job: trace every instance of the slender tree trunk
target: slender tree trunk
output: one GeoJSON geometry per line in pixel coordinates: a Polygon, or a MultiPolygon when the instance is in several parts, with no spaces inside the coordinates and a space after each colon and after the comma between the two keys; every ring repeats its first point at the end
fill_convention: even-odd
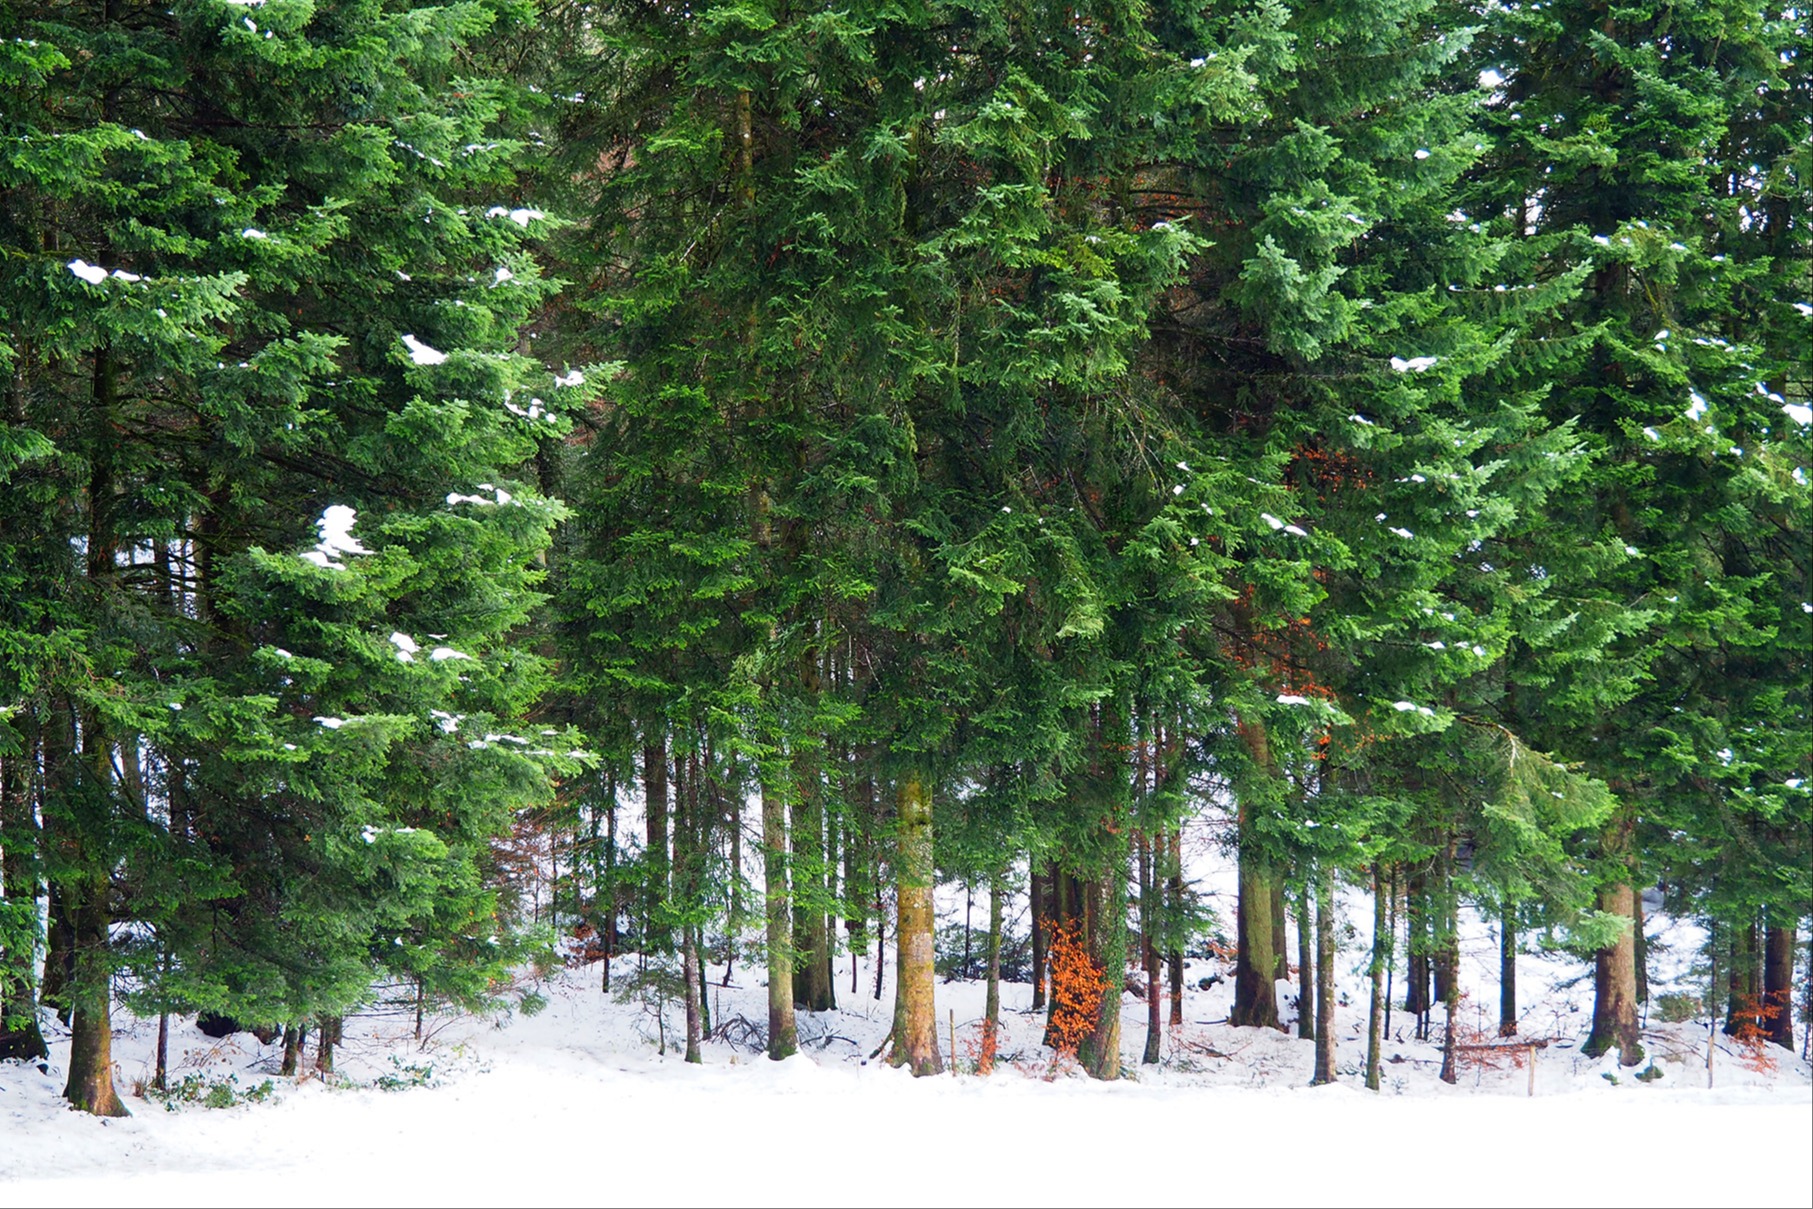
{"type": "Polygon", "coordinates": [[[990,896],[985,1007],[981,1052],[979,1056],[978,1074],[985,1075],[991,1074],[999,1042],[1001,943],[1002,939],[1003,901],[1006,895],[1006,879],[1003,871],[997,870],[991,873],[989,889],[990,896]]]}
{"type": "Polygon", "coordinates": [[[1398,883],[1399,865],[1394,862],[1388,866],[1386,948],[1385,994],[1382,1027],[1383,1036],[1391,1037],[1390,1020],[1393,1004],[1399,893],[1398,883]]]}
{"type": "Polygon", "coordinates": [[[1380,863],[1372,866],[1373,926],[1371,957],[1369,968],[1370,995],[1368,1015],[1368,1046],[1366,1064],[1365,1085],[1369,1090],[1378,1091],[1381,1087],[1382,1044],[1384,1033],[1384,1017],[1390,1003],[1384,980],[1394,939],[1390,925],[1387,902],[1391,893],[1380,863]]]}
{"type": "Polygon", "coordinates": [[[934,916],[932,893],[935,873],[930,792],[918,768],[902,772],[898,787],[897,910],[897,1010],[892,1065],[907,1065],[916,1077],[942,1073],[943,1063],[938,1041],[934,997],[935,979],[933,938],[934,916]]]}
{"type": "MultiPolygon", "coordinates": [[[[825,891],[827,867],[819,763],[802,745],[795,759],[795,781],[791,837],[793,858],[790,868],[793,899],[794,983],[795,1007],[814,1012],[831,1011],[835,1006],[835,995],[825,923],[828,901],[825,891]]],[[[809,696],[815,696],[819,687],[815,662],[809,655],[803,662],[804,689],[809,696]]]]}
{"type": "Polygon", "coordinates": [[[285,1026],[283,1037],[283,1055],[279,1074],[283,1077],[294,1077],[299,1073],[304,1040],[304,1031],[299,1025],[292,1023],[285,1026]]]}
{"type": "Polygon", "coordinates": [[[685,1006],[686,1034],[684,1062],[701,1065],[702,1026],[701,1021],[702,1002],[699,954],[696,926],[688,923],[681,927],[682,945],[682,972],[685,989],[685,1006]]]}
{"type": "Polygon", "coordinates": [[[1765,929],[1763,976],[1763,1001],[1768,1013],[1763,1026],[1770,1040],[1792,1052],[1795,1047],[1793,1027],[1793,979],[1797,930],[1793,922],[1779,927],[1771,923],[1765,929]]]}
{"type": "Polygon", "coordinates": [[[1647,970],[1647,944],[1641,891],[1634,887],[1631,898],[1633,927],[1632,933],[1634,957],[1636,1003],[1647,1004],[1649,997],[1647,970]]]}
{"type": "Polygon", "coordinates": [[[1041,871],[1035,858],[1032,866],[1029,882],[1032,977],[1033,983],[1032,1010],[1037,1011],[1047,1007],[1046,971],[1048,956],[1051,878],[1049,874],[1041,871]]]}
{"type": "Polygon", "coordinates": [[[1299,895],[1297,912],[1298,918],[1299,961],[1298,982],[1298,1033],[1300,1038],[1313,1040],[1317,1034],[1316,1014],[1314,1008],[1315,966],[1312,954],[1312,942],[1314,934],[1310,879],[1306,872],[1299,895]]]}
{"type": "Polygon", "coordinates": [[[17,752],[0,760],[0,876],[6,907],[27,912],[33,923],[22,943],[0,954],[0,1059],[41,1062],[49,1057],[38,1019],[36,951],[40,848],[40,834],[32,799],[37,742],[36,728],[28,712],[20,721],[21,741],[17,752]]]}
{"type": "Polygon", "coordinates": [[[790,912],[786,858],[785,799],[765,783],[761,786],[763,835],[768,989],[768,1057],[777,1061],[797,1053],[798,1045],[794,1011],[792,940],[790,934],[790,912]]]}
{"type": "Polygon", "coordinates": [[[1167,888],[1168,954],[1170,1005],[1169,1023],[1175,1028],[1183,1024],[1184,971],[1183,934],[1183,892],[1180,829],[1172,829],[1167,836],[1167,853],[1168,867],[1167,888]]]}
{"type": "Polygon", "coordinates": [[[1431,1007],[1430,985],[1431,973],[1428,907],[1424,875],[1419,871],[1411,873],[1407,884],[1405,902],[1406,930],[1408,959],[1406,1000],[1403,1009],[1415,1017],[1417,1038],[1428,1039],[1431,1007]]]}
{"type": "Polygon", "coordinates": [[[1500,932],[1500,996],[1498,1036],[1509,1037],[1518,1034],[1518,1020],[1516,980],[1518,938],[1516,904],[1507,900],[1501,910],[1500,932]]]}
{"type": "Polygon", "coordinates": [[[646,925],[644,949],[653,952],[668,952],[671,948],[671,939],[664,922],[660,918],[669,894],[668,790],[667,742],[665,732],[653,731],[643,749],[643,760],[646,824],[646,857],[649,867],[648,898],[644,906],[646,925]]]}
{"type": "Polygon", "coordinates": [[[1314,1084],[1332,1084],[1338,1077],[1336,1066],[1335,997],[1334,972],[1336,953],[1333,895],[1333,872],[1321,867],[1316,870],[1316,916],[1317,966],[1315,982],[1316,1047],[1314,1084]]]}
{"type": "Polygon", "coordinates": [[[1140,918],[1142,947],[1141,956],[1146,985],[1147,1033],[1141,1064],[1157,1064],[1160,1058],[1162,1040],[1161,969],[1158,948],[1153,935],[1158,925],[1158,911],[1155,862],[1155,846],[1151,837],[1143,833],[1137,837],[1139,870],[1140,918]]]}
{"type": "Polygon", "coordinates": [[[341,1036],[342,1024],[341,1018],[332,1016],[321,1016],[317,1023],[317,1045],[315,1067],[316,1071],[324,1076],[334,1072],[334,1053],[341,1036]]]}
{"type": "Polygon", "coordinates": [[[1723,1031],[1728,1035],[1738,1035],[1746,1025],[1754,1025],[1758,985],[1755,972],[1758,964],[1758,928],[1753,920],[1733,926],[1728,975],[1728,996],[1726,1020],[1723,1031]]]}

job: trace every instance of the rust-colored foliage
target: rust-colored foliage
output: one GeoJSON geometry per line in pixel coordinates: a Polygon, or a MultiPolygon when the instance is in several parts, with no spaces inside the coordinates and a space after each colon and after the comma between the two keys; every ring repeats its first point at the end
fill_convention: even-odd
{"type": "Polygon", "coordinates": [[[1729,1034],[1738,1047],[1737,1060],[1747,1069],[1760,1074],[1771,1074],[1777,1070],[1778,1064],[1772,1043],[1771,1024],[1786,1007],[1787,992],[1778,992],[1775,996],[1745,995],[1738,998],[1739,1010],[1729,1034]]]}
{"type": "Polygon", "coordinates": [[[1047,1031],[1047,1040],[1055,1051],[1052,1069],[1054,1073],[1061,1062],[1075,1059],[1079,1047],[1095,1028],[1107,982],[1105,973],[1088,949],[1075,922],[1066,920],[1053,924],[1048,953],[1050,972],[1052,1010],[1047,1031]]]}

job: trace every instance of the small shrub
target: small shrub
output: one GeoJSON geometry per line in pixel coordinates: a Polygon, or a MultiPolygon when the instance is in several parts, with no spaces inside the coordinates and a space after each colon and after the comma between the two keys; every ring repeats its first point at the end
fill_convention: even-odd
{"type": "Polygon", "coordinates": [[[388,1091],[397,1091],[434,1085],[434,1069],[432,1063],[423,1064],[407,1063],[394,1054],[390,1056],[392,1071],[379,1076],[374,1083],[378,1088],[388,1091]]]}
{"type": "Polygon", "coordinates": [[[1704,1007],[1700,998],[1695,995],[1682,993],[1669,993],[1656,996],[1655,1011],[1661,1022],[1668,1023],[1684,1023],[1696,1020],[1704,1015],[1704,1007]]]}

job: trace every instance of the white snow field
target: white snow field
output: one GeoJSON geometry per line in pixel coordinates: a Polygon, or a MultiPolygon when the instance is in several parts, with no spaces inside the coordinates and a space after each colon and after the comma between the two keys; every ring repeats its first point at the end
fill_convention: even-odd
{"type": "MultiPolygon", "coordinates": [[[[349,1019],[335,1083],[275,1079],[268,1099],[218,1109],[187,1102],[173,1110],[132,1093],[148,1076],[156,1023],[122,1016],[114,1055],[133,1118],[104,1122],[66,1110],[59,1097],[66,1041],[58,1038],[49,1075],[22,1064],[0,1065],[0,1205],[193,1205],[798,1204],[1105,1204],[1813,1205],[1813,1088],[1807,1064],[1777,1048],[1773,1070],[1750,1070],[1736,1047],[1715,1053],[1714,1089],[1706,1090],[1705,1024],[1650,1025],[1644,1041],[1663,1077],[1650,1083],[1577,1053],[1591,991],[1578,962],[1528,956],[1519,973],[1531,1001],[1524,1033],[1562,1038],[1539,1053],[1533,1099],[1527,1069],[1467,1070],[1456,1087],[1438,1082],[1436,1045],[1392,1038],[1380,1094],[1361,1087],[1363,980],[1344,969],[1339,1084],[1310,1088],[1311,1044],[1277,1032],[1227,1028],[1228,986],[1195,987],[1214,962],[1194,961],[1183,1028],[1166,1033],[1163,1063],[1140,1066],[1146,1005],[1127,999],[1123,1038],[1129,1078],[1107,1085],[1052,1067],[1025,984],[1004,987],[1006,1036],[996,1074],[921,1078],[862,1060],[887,1031],[892,985],[875,1001],[871,966],[858,962],[859,993],[843,958],[839,1011],[799,1017],[805,1053],[778,1064],[723,1040],[706,1044],[704,1067],[687,1067],[671,1045],[684,1013],[667,1004],[667,1054],[658,1054],[654,1007],[601,994],[596,964],[556,972],[541,985],[549,1006],[534,1017],[430,1019],[427,1043],[417,1045],[408,1011],[392,1008],[349,1019]]],[[[280,1052],[245,1033],[212,1042],[184,1019],[172,1022],[171,1079],[253,1090],[275,1071],[280,1052]]],[[[980,983],[938,984],[941,1039],[955,1014],[959,1057],[972,1057],[984,998],[980,983]]],[[[714,1018],[765,1019],[760,969],[738,965],[729,987],[712,987],[714,1018]]],[[[1476,975],[1496,943],[1481,929],[1467,941],[1468,971],[1476,975]]],[[[1400,1011],[1391,1032],[1412,1037],[1400,1011]]],[[[618,959],[619,984],[635,960],[618,959]]]]}

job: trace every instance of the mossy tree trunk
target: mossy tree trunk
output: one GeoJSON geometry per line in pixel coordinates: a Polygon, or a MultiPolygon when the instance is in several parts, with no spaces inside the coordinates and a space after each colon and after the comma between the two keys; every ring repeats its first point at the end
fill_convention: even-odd
{"type": "Polygon", "coordinates": [[[931,797],[922,772],[915,768],[902,773],[898,784],[897,896],[897,990],[895,1028],[890,1063],[907,1066],[916,1077],[941,1073],[944,1067],[938,1041],[935,1001],[933,881],[935,877],[931,797]]]}
{"type": "Polygon", "coordinates": [[[785,798],[764,781],[761,787],[765,918],[766,922],[765,951],[768,979],[768,1057],[779,1061],[798,1052],[798,1041],[794,1011],[793,964],[787,865],[786,810],[785,798]]]}
{"type": "Polygon", "coordinates": [[[1375,863],[1372,870],[1373,914],[1373,934],[1369,969],[1370,995],[1368,1018],[1368,1044],[1364,1085],[1370,1090],[1378,1091],[1381,1086],[1381,1069],[1384,1017],[1388,1002],[1385,981],[1386,972],[1394,939],[1388,915],[1388,900],[1391,892],[1380,865],[1375,863]]]}
{"type": "Polygon", "coordinates": [[[982,1044],[977,1074],[987,1075],[991,1073],[999,1043],[1000,1023],[1000,984],[1003,911],[1007,888],[1005,873],[999,869],[991,873],[989,887],[990,899],[987,950],[987,974],[982,1044]]]}
{"type": "Polygon", "coordinates": [[[1335,1082],[1338,1076],[1336,1068],[1335,994],[1334,975],[1336,948],[1332,870],[1321,868],[1315,871],[1316,919],[1315,931],[1317,955],[1315,985],[1315,1072],[1312,1082],[1321,1085],[1335,1082]]]}
{"type": "MultiPolygon", "coordinates": [[[[1595,1058],[1617,1047],[1620,1066],[1636,1066],[1643,1058],[1639,1026],[1634,927],[1627,926],[1614,943],[1595,954],[1595,993],[1592,1030],[1581,1052],[1595,1058]]],[[[1597,909],[1634,923],[1634,889],[1627,874],[1602,886],[1597,893],[1597,909]]],[[[1628,871],[1635,819],[1628,811],[1620,811],[1603,837],[1606,853],[1628,871]]]]}

